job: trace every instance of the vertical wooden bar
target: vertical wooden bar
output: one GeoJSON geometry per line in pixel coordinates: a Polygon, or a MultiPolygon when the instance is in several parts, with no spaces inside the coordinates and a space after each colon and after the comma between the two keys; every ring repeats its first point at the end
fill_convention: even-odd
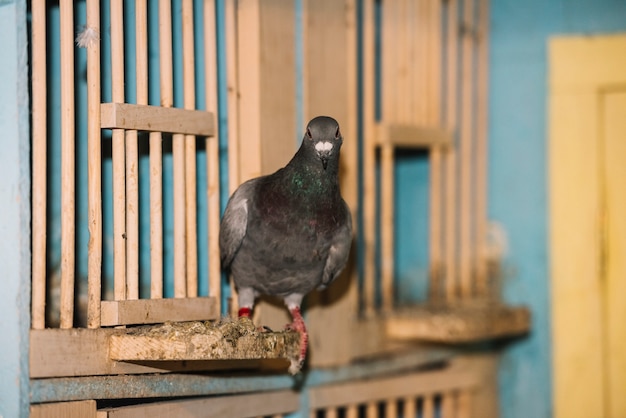
{"type": "Polygon", "coordinates": [[[489,26],[489,0],[478,0],[478,23],[477,80],[476,93],[477,91],[476,130],[476,181],[477,185],[476,196],[476,221],[476,238],[475,247],[479,250],[475,265],[477,285],[477,292],[482,296],[488,296],[488,277],[487,260],[484,254],[485,243],[487,231],[487,176],[488,158],[487,143],[488,99],[488,82],[489,26]]]}
{"type": "MultiPolygon", "coordinates": [[[[424,418],[435,418],[435,407],[433,395],[425,395],[423,399],[422,408],[422,415],[420,415],[424,418]]],[[[442,415],[442,418],[451,418],[445,415],[442,415]]]]}
{"type": "MultiPolygon", "coordinates": [[[[87,125],[88,157],[88,225],[89,233],[88,256],[88,310],[87,327],[92,328],[99,328],[101,320],[102,268],[102,195],[101,125],[100,121],[101,83],[100,41],[96,40],[87,46],[87,82],[88,86],[87,95],[88,116],[87,125]]],[[[91,28],[100,33],[100,1],[94,0],[87,2],[87,27],[91,28]]]]}
{"type": "MultiPolygon", "coordinates": [[[[123,300],[127,299],[126,288],[126,238],[125,171],[125,134],[123,129],[113,129],[112,137],[113,183],[113,191],[114,265],[114,292],[115,300],[123,300]]],[[[111,0],[111,54],[112,76],[112,101],[119,103],[124,102],[124,71],[123,0],[111,0]]]]}
{"type": "MultiPolygon", "coordinates": [[[[452,301],[456,299],[458,287],[456,283],[457,277],[457,159],[456,143],[454,144],[444,153],[445,167],[445,265],[445,300],[452,301]]],[[[456,132],[457,99],[458,95],[457,73],[458,17],[457,0],[448,0],[446,22],[447,20],[446,70],[446,116],[445,127],[452,132],[456,132]]]]}
{"type": "MultiPolygon", "coordinates": [[[[127,299],[139,299],[139,179],[138,166],[139,162],[138,153],[138,134],[136,130],[127,130],[126,135],[126,212],[127,244],[126,250],[127,262],[127,299]]],[[[147,5],[145,0],[135,0],[136,66],[136,90],[137,104],[147,104],[147,5]]]]}
{"type": "MultiPolygon", "coordinates": [[[[380,205],[381,239],[381,273],[382,307],[384,312],[392,309],[393,299],[394,251],[393,245],[394,235],[394,178],[393,174],[394,156],[394,146],[385,143],[381,147],[381,200],[380,205]]],[[[385,3],[382,19],[382,79],[384,83],[382,87],[382,121],[393,121],[397,111],[396,68],[396,48],[394,48],[395,38],[395,9],[396,3],[385,3]]]]}
{"type": "Polygon", "coordinates": [[[440,403],[441,414],[440,414],[442,418],[456,418],[455,409],[455,392],[444,392],[441,397],[441,405],[440,403]]]}
{"type": "MultiPolygon", "coordinates": [[[[192,135],[185,135],[185,152],[185,207],[186,267],[186,297],[196,297],[198,293],[197,224],[196,201],[196,138],[192,135]]],[[[185,109],[195,109],[195,92],[194,43],[193,0],[182,0],[183,64],[183,73],[184,105],[185,109]]]]}
{"type": "Polygon", "coordinates": [[[413,397],[409,397],[404,399],[404,402],[403,417],[409,418],[413,418],[417,417],[416,399],[413,397]]]}
{"type": "Polygon", "coordinates": [[[364,242],[364,278],[362,303],[365,316],[370,316],[374,314],[376,263],[375,257],[376,239],[376,191],[375,168],[376,139],[375,100],[375,31],[374,0],[364,0],[363,5],[363,88],[363,170],[363,218],[364,228],[363,232],[364,242]]]}
{"type": "Polygon", "coordinates": [[[455,414],[455,418],[471,418],[472,414],[472,399],[470,390],[464,389],[457,393],[457,398],[455,414]]]}
{"type": "Polygon", "coordinates": [[[325,413],[325,418],[338,418],[338,412],[336,407],[334,407],[330,406],[332,407],[327,407],[325,413]]]}
{"type": "Polygon", "coordinates": [[[366,418],[377,418],[378,416],[378,404],[375,402],[371,402],[366,405],[366,411],[365,409],[366,414],[366,418]]]}
{"type": "Polygon", "coordinates": [[[465,298],[471,297],[473,291],[472,280],[473,276],[472,267],[473,254],[472,247],[472,221],[474,217],[472,201],[473,187],[472,141],[473,137],[473,43],[471,31],[473,27],[473,0],[463,0],[463,23],[464,31],[462,39],[461,109],[460,156],[460,258],[461,295],[465,298]]]}
{"type": "Polygon", "coordinates": [[[397,400],[392,398],[385,401],[385,417],[398,417],[398,407],[397,400]]]}
{"type": "Polygon", "coordinates": [[[358,412],[359,414],[358,405],[350,405],[346,407],[345,418],[358,418],[358,412]]]}
{"type": "Polygon", "coordinates": [[[69,328],[73,327],[75,271],[75,124],[74,81],[74,42],[73,1],[63,0],[60,3],[60,32],[61,86],[61,139],[62,143],[61,164],[62,179],[61,190],[62,211],[61,220],[61,273],[60,328],[69,328]]]}
{"type": "MultiPolygon", "coordinates": [[[[386,11],[389,11],[393,17],[392,29],[394,32],[395,43],[386,47],[394,49],[394,56],[395,60],[393,68],[395,75],[394,79],[395,83],[394,89],[395,99],[397,101],[395,114],[391,117],[397,122],[406,123],[411,123],[412,116],[409,112],[409,94],[407,89],[409,84],[409,74],[411,70],[411,66],[407,52],[410,41],[407,31],[409,27],[409,20],[406,15],[408,7],[407,0],[398,0],[386,3],[386,11]]],[[[390,122],[391,118],[385,117],[386,121],[390,122]]]]}
{"type": "Polygon", "coordinates": [[[32,317],[31,328],[36,329],[45,329],[46,280],[46,235],[47,221],[46,217],[47,201],[46,195],[47,191],[46,176],[47,166],[47,109],[46,30],[46,0],[34,0],[31,5],[32,23],[32,52],[31,56],[32,74],[32,292],[31,313],[32,317]]]}
{"type": "MultiPolygon", "coordinates": [[[[426,2],[427,6],[424,11],[428,29],[427,44],[425,52],[428,66],[426,87],[429,104],[426,123],[431,126],[440,126],[441,122],[441,57],[440,53],[441,47],[441,1],[433,2],[426,2]]],[[[440,287],[442,270],[442,209],[443,205],[442,150],[440,146],[433,146],[430,153],[430,222],[430,280],[439,292],[440,287]]]]}
{"type": "Polygon", "coordinates": [[[393,245],[394,235],[394,175],[393,171],[394,163],[394,146],[389,144],[383,144],[381,151],[381,239],[381,247],[382,305],[383,311],[388,312],[393,308],[393,287],[394,265],[394,249],[393,245]]]}
{"type": "MultiPolygon", "coordinates": [[[[219,166],[219,135],[216,129],[216,135],[207,138],[207,191],[208,213],[208,271],[209,281],[208,285],[209,295],[215,298],[218,312],[221,312],[221,275],[219,241],[220,213],[220,189],[219,166]]],[[[205,0],[204,4],[205,44],[206,100],[206,109],[215,115],[215,122],[219,120],[217,97],[217,64],[216,31],[215,0],[205,0]]]]}

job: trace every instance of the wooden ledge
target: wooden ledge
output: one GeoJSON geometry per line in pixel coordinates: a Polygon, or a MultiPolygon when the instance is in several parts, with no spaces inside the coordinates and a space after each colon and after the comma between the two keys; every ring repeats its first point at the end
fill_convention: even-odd
{"type": "Polygon", "coordinates": [[[137,325],[163,323],[168,321],[176,322],[219,319],[216,297],[195,297],[190,298],[143,299],[118,301],[101,301],[101,326],[137,325]]]}
{"type": "Polygon", "coordinates": [[[124,333],[111,336],[109,342],[110,359],[117,361],[166,361],[189,360],[217,360],[282,359],[297,359],[300,352],[300,336],[295,332],[262,332],[247,318],[236,320],[228,320],[217,323],[200,321],[176,323],[169,323],[131,328],[124,333]]]}
{"type": "Polygon", "coordinates": [[[440,128],[415,125],[379,123],[377,126],[377,145],[381,146],[386,145],[391,145],[395,147],[400,147],[422,149],[428,149],[434,147],[451,147],[453,143],[453,135],[450,131],[440,128]]]}
{"type": "Polygon", "coordinates": [[[389,338],[403,340],[418,340],[456,344],[465,343],[472,343],[522,335],[530,331],[531,312],[525,307],[512,307],[494,303],[474,303],[445,305],[432,303],[414,307],[408,308],[397,311],[386,320],[386,331],[389,338]]]}
{"type": "Polygon", "coordinates": [[[157,106],[140,105],[123,103],[101,103],[101,128],[110,129],[122,129],[192,135],[204,137],[215,136],[216,132],[214,113],[204,111],[175,108],[168,108],[157,106]]]}

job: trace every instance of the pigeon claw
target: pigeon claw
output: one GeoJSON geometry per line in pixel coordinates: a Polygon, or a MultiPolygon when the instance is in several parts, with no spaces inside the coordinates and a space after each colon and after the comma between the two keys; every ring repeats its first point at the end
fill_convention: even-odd
{"type": "Polygon", "coordinates": [[[302,317],[301,312],[299,307],[290,308],[290,312],[292,316],[293,322],[287,326],[287,329],[295,331],[300,334],[300,355],[297,362],[292,363],[289,369],[290,373],[295,374],[299,371],[304,363],[306,356],[308,344],[308,335],[304,321],[302,317]]]}

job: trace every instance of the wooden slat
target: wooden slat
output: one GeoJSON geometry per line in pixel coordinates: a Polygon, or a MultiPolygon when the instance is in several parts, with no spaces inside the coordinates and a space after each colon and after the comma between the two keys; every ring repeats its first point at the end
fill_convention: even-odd
{"type": "Polygon", "coordinates": [[[394,228],[395,224],[394,215],[394,173],[393,169],[394,165],[394,147],[388,144],[382,147],[381,154],[381,263],[381,279],[382,307],[384,311],[389,312],[393,308],[394,296],[394,228]]]}
{"type": "Polygon", "coordinates": [[[373,402],[369,402],[366,406],[366,411],[365,409],[366,414],[366,418],[378,418],[378,407],[377,403],[373,402]]]}
{"type": "MultiPolygon", "coordinates": [[[[185,223],[186,253],[185,268],[186,274],[186,297],[192,297],[197,296],[198,290],[197,220],[196,170],[196,144],[194,135],[186,135],[185,140],[185,200],[185,223]]],[[[195,77],[193,0],[182,0],[183,75],[184,105],[185,109],[195,109],[195,77]]]]}
{"type": "Polygon", "coordinates": [[[445,391],[441,396],[440,409],[442,418],[457,418],[456,413],[456,396],[455,392],[451,391],[445,391]]]}
{"type": "Polygon", "coordinates": [[[46,28],[46,2],[42,0],[34,0],[31,5],[32,21],[32,35],[31,39],[32,47],[31,61],[32,69],[32,228],[32,294],[31,309],[32,321],[31,325],[33,329],[45,329],[46,279],[46,236],[47,220],[46,216],[47,204],[47,183],[47,103],[46,28]]]}
{"type": "Polygon", "coordinates": [[[459,207],[460,219],[459,224],[460,256],[460,272],[461,295],[465,298],[471,297],[473,292],[473,274],[472,270],[474,253],[472,246],[472,239],[474,214],[472,202],[472,196],[474,192],[475,181],[474,177],[473,150],[473,128],[474,124],[473,111],[474,106],[473,97],[473,79],[474,75],[473,44],[472,34],[467,32],[473,29],[473,8],[474,0],[463,0],[463,26],[466,30],[462,39],[461,103],[460,148],[459,162],[460,166],[460,194],[459,207]]]}
{"type": "Polygon", "coordinates": [[[147,324],[171,321],[217,320],[220,315],[215,299],[211,297],[202,298],[170,299],[147,299],[123,301],[102,301],[101,326],[112,326],[138,324],[147,324]]]}
{"type": "Polygon", "coordinates": [[[75,261],[75,114],[74,91],[74,39],[73,2],[69,0],[61,0],[60,5],[60,59],[62,64],[61,73],[61,202],[62,209],[61,220],[61,263],[60,328],[69,328],[73,327],[74,305],[75,261]]]}
{"type": "MultiPolygon", "coordinates": [[[[210,296],[215,298],[218,312],[221,312],[221,274],[219,240],[220,214],[220,177],[219,134],[218,129],[212,137],[207,138],[206,148],[207,158],[207,191],[208,213],[208,291],[210,296]]],[[[206,99],[206,109],[214,114],[214,120],[219,120],[217,96],[218,98],[216,21],[215,10],[215,0],[207,0],[204,4],[204,12],[205,36],[204,43],[205,47],[206,99]]]]}
{"type": "Polygon", "coordinates": [[[211,136],[215,134],[214,116],[204,111],[180,109],[176,108],[122,103],[102,103],[102,128],[113,129],[133,129],[137,130],[205,136],[211,136]]]}
{"type": "Polygon", "coordinates": [[[163,294],[163,207],[162,196],[163,192],[162,179],[163,174],[162,151],[162,135],[158,132],[151,132],[149,137],[150,155],[150,266],[151,270],[150,287],[150,299],[162,298],[163,294]]]}
{"type": "MultiPolygon", "coordinates": [[[[225,35],[227,67],[226,79],[228,90],[228,187],[229,195],[232,194],[241,182],[240,180],[239,139],[240,135],[239,126],[239,105],[240,82],[238,77],[239,59],[239,40],[237,32],[238,28],[236,23],[239,19],[236,0],[225,0],[225,35]]],[[[236,316],[238,311],[238,298],[237,289],[231,276],[229,281],[231,294],[230,301],[229,312],[232,316],[236,316]]]]}
{"type": "MultiPolygon", "coordinates": [[[[160,373],[174,371],[214,370],[259,368],[261,364],[259,360],[238,360],[202,361],[191,362],[174,361],[161,365],[153,363],[146,365],[112,361],[109,357],[109,339],[111,335],[125,333],[126,329],[110,328],[91,329],[75,328],[70,330],[56,329],[32,330],[30,336],[30,356],[29,361],[31,378],[45,378],[83,376],[100,376],[104,375],[160,373]]],[[[114,397],[121,398],[127,397],[128,392],[123,390],[114,397]]],[[[69,400],[73,399],[69,391],[59,399],[69,400]]],[[[92,392],[91,396],[101,396],[92,392]]]]}
{"type": "Polygon", "coordinates": [[[487,232],[487,185],[488,155],[487,142],[488,128],[487,124],[488,116],[488,85],[489,47],[488,43],[489,25],[489,5],[488,0],[478,0],[478,26],[477,65],[476,98],[477,102],[476,119],[476,192],[475,205],[476,241],[475,246],[478,251],[475,263],[476,279],[476,287],[479,295],[484,296],[488,294],[487,260],[483,253],[487,232]]]}
{"type": "Polygon", "coordinates": [[[350,405],[346,407],[345,418],[358,418],[359,408],[358,410],[358,405],[350,405]]]}
{"type": "MultiPolygon", "coordinates": [[[[112,131],[113,188],[113,232],[114,254],[114,296],[116,300],[125,300],[127,296],[126,290],[126,206],[125,177],[121,174],[125,172],[125,130],[117,128],[112,131]]],[[[110,4],[111,12],[111,70],[112,98],[114,102],[124,102],[124,46],[123,23],[123,0],[111,0],[110,4]]]]}
{"type": "MultiPolygon", "coordinates": [[[[426,126],[389,123],[381,123],[377,125],[378,132],[377,143],[382,146],[389,144],[394,146],[401,147],[423,149],[427,149],[435,147],[444,148],[451,146],[453,138],[451,132],[440,128],[426,126]]],[[[433,124],[430,126],[437,126],[433,124]]]]}
{"type": "MultiPolygon", "coordinates": [[[[449,301],[456,300],[458,288],[456,281],[457,277],[457,158],[456,146],[452,137],[453,146],[449,147],[444,154],[445,172],[445,250],[445,299],[449,301]]],[[[451,132],[456,132],[457,98],[457,57],[458,45],[457,0],[448,0],[446,22],[447,20],[446,71],[446,116],[444,126],[451,132]]],[[[439,289],[434,289],[439,293],[439,289]]]]}
{"type": "Polygon", "coordinates": [[[378,400],[432,394],[453,388],[467,388],[472,387],[477,383],[474,375],[461,370],[448,369],[436,371],[419,372],[397,376],[347,382],[311,388],[309,392],[309,402],[311,408],[323,408],[335,406],[342,406],[348,404],[360,404],[364,403],[373,404],[378,400]]]}
{"type": "Polygon", "coordinates": [[[362,232],[364,243],[364,278],[362,302],[364,314],[368,316],[373,316],[375,305],[375,286],[376,264],[375,254],[376,242],[376,202],[375,159],[376,124],[375,117],[375,44],[374,0],[365,0],[363,6],[363,136],[363,218],[364,228],[362,232]]]}
{"type": "Polygon", "coordinates": [[[126,170],[125,174],[126,180],[126,267],[126,299],[139,299],[139,178],[138,135],[136,130],[128,130],[126,133],[125,143],[126,159],[126,170]]]}
{"type": "Polygon", "coordinates": [[[403,416],[409,418],[413,418],[417,416],[417,410],[416,397],[414,396],[409,396],[404,399],[404,403],[403,416]]]}
{"type": "Polygon", "coordinates": [[[64,402],[34,405],[30,405],[30,418],[64,418],[71,417],[92,418],[96,418],[97,414],[96,410],[97,406],[95,400],[84,400],[86,401],[64,402]]]}
{"type": "Polygon", "coordinates": [[[456,411],[455,418],[472,418],[472,399],[470,390],[462,390],[457,393],[456,402],[456,411]]]}
{"type": "MultiPolygon", "coordinates": [[[[423,398],[422,409],[422,418],[435,418],[435,409],[434,394],[429,394],[423,398]]],[[[454,418],[443,414],[443,418],[454,418]]]]}
{"type": "MultiPolygon", "coordinates": [[[[87,79],[88,89],[87,94],[88,110],[87,129],[88,151],[88,224],[89,233],[88,256],[88,315],[87,324],[89,328],[98,328],[100,324],[100,305],[102,290],[102,175],[100,111],[101,93],[101,83],[100,42],[94,42],[87,48],[87,79]]],[[[100,1],[93,1],[87,2],[87,27],[96,28],[100,33],[100,1]]]]}
{"type": "Polygon", "coordinates": [[[109,352],[111,360],[124,361],[166,361],[189,360],[217,360],[290,359],[295,362],[300,353],[300,335],[295,332],[271,332],[259,331],[251,321],[247,320],[244,324],[241,320],[214,324],[205,322],[168,323],[159,325],[130,328],[126,333],[112,334],[109,339],[109,352]]]}
{"type": "Polygon", "coordinates": [[[456,304],[448,306],[429,305],[409,308],[398,312],[387,320],[386,327],[388,337],[395,339],[433,341],[451,343],[477,342],[492,339],[524,334],[530,330],[530,311],[524,307],[507,307],[500,305],[490,305],[456,304]]]}
{"type": "Polygon", "coordinates": [[[200,416],[209,418],[216,417],[244,418],[258,416],[266,416],[281,413],[287,413],[297,411],[299,407],[299,397],[296,392],[289,390],[270,392],[230,396],[203,398],[160,402],[106,409],[106,418],[158,418],[181,417],[195,417],[200,416]]]}

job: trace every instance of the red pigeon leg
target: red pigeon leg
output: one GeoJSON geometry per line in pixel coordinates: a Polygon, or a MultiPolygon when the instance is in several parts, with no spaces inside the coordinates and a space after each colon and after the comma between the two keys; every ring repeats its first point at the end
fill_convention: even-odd
{"type": "Polygon", "coordinates": [[[288,326],[289,329],[296,331],[300,334],[300,349],[299,366],[301,367],[304,362],[306,356],[308,343],[308,334],[306,328],[305,323],[301,314],[300,307],[297,306],[289,309],[293,319],[293,323],[288,326]]]}
{"type": "Polygon", "coordinates": [[[239,309],[238,313],[238,317],[240,318],[244,317],[249,318],[251,317],[251,309],[247,307],[243,307],[239,309]]]}

